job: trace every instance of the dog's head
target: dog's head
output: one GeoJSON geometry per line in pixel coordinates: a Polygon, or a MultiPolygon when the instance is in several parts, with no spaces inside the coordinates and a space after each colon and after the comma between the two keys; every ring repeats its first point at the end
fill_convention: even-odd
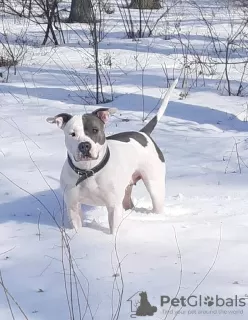
{"type": "Polygon", "coordinates": [[[72,116],[72,115],[66,113],[62,113],[52,117],[47,118],[47,122],[55,124],[64,131],[65,137],[65,143],[69,154],[73,157],[76,162],[94,160],[98,159],[100,152],[104,146],[106,142],[105,135],[105,125],[109,118],[111,114],[115,113],[118,110],[115,108],[100,108],[91,113],[92,114],[76,115],[72,116]]]}

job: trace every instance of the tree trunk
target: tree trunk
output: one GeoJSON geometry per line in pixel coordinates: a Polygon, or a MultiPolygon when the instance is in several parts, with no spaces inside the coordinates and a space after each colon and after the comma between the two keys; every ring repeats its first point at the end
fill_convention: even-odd
{"type": "Polygon", "coordinates": [[[160,9],[162,7],[160,3],[160,0],[131,0],[131,2],[129,8],[136,9],[160,9]]]}
{"type": "Polygon", "coordinates": [[[92,19],[92,5],[91,0],[72,0],[70,14],[68,22],[73,23],[71,22],[87,23],[91,21],[92,19]]]}

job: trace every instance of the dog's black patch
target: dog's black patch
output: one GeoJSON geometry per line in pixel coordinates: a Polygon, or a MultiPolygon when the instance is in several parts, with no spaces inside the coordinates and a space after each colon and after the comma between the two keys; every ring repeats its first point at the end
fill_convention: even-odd
{"type": "Polygon", "coordinates": [[[65,126],[68,121],[72,118],[72,115],[66,113],[63,113],[56,115],[56,119],[57,118],[61,117],[63,120],[63,126],[65,126]]]}
{"type": "Polygon", "coordinates": [[[135,140],[144,147],[146,147],[148,144],[148,142],[145,136],[142,134],[138,132],[132,131],[128,132],[123,132],[109,136],[105,139],[110,140],[115,140],[123,142],[130,142],[130,140],[131,138],[135,140]]]}
{"type": "Polygon", "coordinates": [[[154,145],[159,158],[161,161],[161,162],[165,162],[164,156],[162,152],[153,139],[149,136],[149,137],[153,143],[154,145]]]}
{"type": "Polygon", "coordinates": [[[83,127],[84,125],[84,131],[86,135],[92,139],[95,143],[100,143],[98,144],[103,145],[105,141],[104,124],[97,116],[90,114],[84,114],[82,117],[83,127]]]}
{"type": "Polygon", "coordinates": [[[143,132],[149,135],[150,135],[156,126],[158,121],[157,120],[157,115],[155,116],[151,119],[152,120],[148,122],[140,131],[141,132],[143,132]]]}

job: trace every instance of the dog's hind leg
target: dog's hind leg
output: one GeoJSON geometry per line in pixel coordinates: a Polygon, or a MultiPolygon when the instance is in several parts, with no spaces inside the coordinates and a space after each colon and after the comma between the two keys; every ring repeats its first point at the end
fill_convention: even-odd
{"type": "Polygon", "coordinates": [[[133,209],[134,206],[132,201],[131,196],[132,192],[133,184],[130,184],[126,187],[125,194],[122,204],[125,211],[126,210],[133,209]]]}
{"type": "Polygon", "coordinates": [[[133,186],[134,185],[141,179],[141,176],[139,172],[137,171],[135,171],[132,175],[131,181],[130,182],[128,186],[126,187],[125,191],[125,195],[122,203],[125,210],[133,209],[134,207],[134,205],[132,201],[131,197],[133,186]]]}
{"type": "Polygon", "coordinates": [[[153,212],[159,214],[164,212],[165,194],[165,165],[163,164],[157,174],[151,173],[152,172],[147,172],[142,178],[145,185],[150,195],[152,201],[153,207],[153,212]]]}
{"type": "Polygon", "coordinates": [[[152,211],[155,213],[159,214],[164,212],[165,192],[165,183],[164,179],[158,178],[157,180],[150,180],[144,181],[144,182],[149,193],[152,201],[153,207],[152,211]]]}

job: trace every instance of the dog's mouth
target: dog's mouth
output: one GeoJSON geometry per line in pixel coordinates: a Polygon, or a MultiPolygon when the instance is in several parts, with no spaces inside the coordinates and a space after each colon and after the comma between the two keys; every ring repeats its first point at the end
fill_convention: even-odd
{"type": "Polygon", "coordinates": [[[80,152],[77,153],[77,154],[73,156],[75,161],[75,162],[86,161],[97,160],[99,156],[98,154],[97,157],[93,157],[93,156],[89,154],[85,155],[80,152]]]}

